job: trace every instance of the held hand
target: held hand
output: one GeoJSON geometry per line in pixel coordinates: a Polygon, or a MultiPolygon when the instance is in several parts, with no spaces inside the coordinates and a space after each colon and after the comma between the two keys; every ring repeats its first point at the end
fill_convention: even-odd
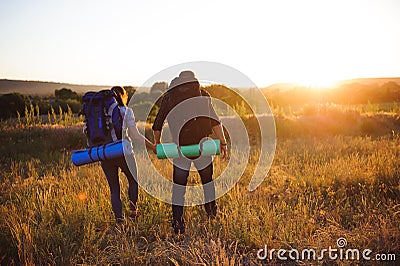
{"type": "Polygon", "coordinates": [[[157,144],[153,144],[152,149],[153,153],[156,154],[157,154],[156,149],[157,144]]]}
{"type": "Polygon", "coordinates": [[[226,143],[222,144],[221,142],[220,146],[220,150],[222,154],[222,160],[224,160],[226,158],[227,154],[227,145],[226,143]]]}

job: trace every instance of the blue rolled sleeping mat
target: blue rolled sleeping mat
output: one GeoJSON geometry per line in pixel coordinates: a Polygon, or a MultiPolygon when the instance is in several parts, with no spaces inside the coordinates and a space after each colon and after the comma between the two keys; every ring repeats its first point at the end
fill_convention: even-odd
{"type": "Polygon", "coordinates": [[[75,166],[79,166],[99,161],[103,161],[105,160],[119,158],[124,156],[124,151],[129,154],[132,154],[132,145],[130,141],[126,140],[118,140],[120,141],[113,142],[106,144],[85,149],[81,150],[76,150],[72,151],[72,157],[71,155],[72,162],[75,166]]]}

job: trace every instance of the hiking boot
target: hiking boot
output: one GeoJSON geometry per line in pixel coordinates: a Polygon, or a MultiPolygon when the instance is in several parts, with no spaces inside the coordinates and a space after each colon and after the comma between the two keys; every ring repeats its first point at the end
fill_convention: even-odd
{"type": "Polygon", "coordinates": [[[114,233],[123,233],[125,230],[125,220],[122,218],[116,218],[116,223],[114,229],[114,233]]]}
{"type": "Polygon", "coordinates": [[[184,222],[174,221],[173,221],[172,225],[174,232],[175,235],[180,235],[178,234],[183,235],[185,232],[185,224],[184,222]]]}
{"type": "Polygon", "coordinates": [[[131,219],[137,219],[139,216],[139,212],[137,210],[133,210],[133,212],[132,210],[129,216],[131,219]]]}
{"type": "Polygon", "coordinates": [[[204,205],[207,215],[209,219],[215,219],[217,214],[217,203],[216,205],[215,201],[214,201],[207,203],[204,205]]]}
{"type": "Polygon", "coordinates": [[[123,225],[124,223],[124,219],[122,218],[116,218],[116,224],[119,225],[123,225]]]}

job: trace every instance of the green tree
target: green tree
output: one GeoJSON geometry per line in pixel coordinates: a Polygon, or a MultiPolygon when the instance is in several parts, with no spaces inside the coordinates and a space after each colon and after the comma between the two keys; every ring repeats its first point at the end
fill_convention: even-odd
{"type": "Polygon", "coordinates": [[[56,100],[65,100],[72,99],[79,100],[79,98],[78,94],[70,89],[66,88],[63,88],[59,90],[56,89],[55,92],[55,96],[56,100]]]}
{"type": "Polygon", "coordinates": [[[385,95],[383,101],[400,101],[400,85],[397,83],[392,81],[384,83],[381,87],[381,91],[386,94],[385,95]]]}
{"type": "Polygon", "coordinates": [[[25,105],[29,104],[28,103],[28,99],[24,96],[18,93],[8,93],[10,94],[5,94],[0,96],[0,118],[4,119],[12,117],[16,117],[18,112],[23,115],[25,109],[25,105]]]}
{"type": "Polygon", "coordinates": [[[154,93],[158,91],[160,91],[162,93],[166,91],[168,87],[168,83],[164,81],[160,82],[155,82],[150,89],[150,93],[154,93]]]}

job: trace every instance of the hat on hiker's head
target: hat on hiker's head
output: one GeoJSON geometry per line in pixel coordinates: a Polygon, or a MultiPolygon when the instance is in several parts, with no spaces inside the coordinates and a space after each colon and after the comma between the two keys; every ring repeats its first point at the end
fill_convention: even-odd
{"type": "Polygon", "coordinates": [[[174,78],[171,82],[169,86],[169,89],[171,89],[178,86],[186,83],[197,82],[198,82],[198,80],[193,72],[189,70],[185,70],[180,73],[178,77],[174,78]]]}
{"type": "Polygon", "coordinates": [[[193,72],[189,70],[185,70],[183,71],[179,74],[179,78],[187,82],[191,82],[198,81],[196,77],[195,76],[194,72],[193,72]]]}

